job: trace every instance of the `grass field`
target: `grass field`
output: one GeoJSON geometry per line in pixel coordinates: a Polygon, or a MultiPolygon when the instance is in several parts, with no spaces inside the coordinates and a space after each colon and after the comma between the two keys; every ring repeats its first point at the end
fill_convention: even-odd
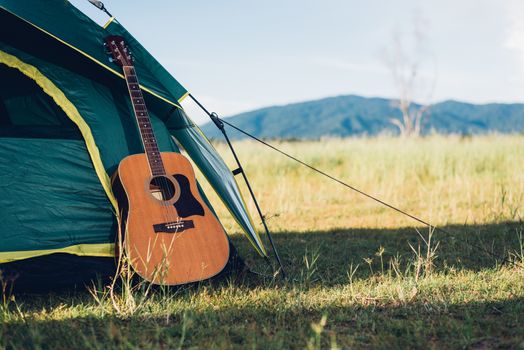
{"type": "MultiPolygon", "coordinates": [[[[469,348],[473,349],[524,348],[524,226],[522,222],[524,193],[524,136],[489,136],[470,138],[433,136],[428,138],[409,140],[390,138],[327,140],[312,142],[274,142],[281,148],[359,188],[451,232],[432,231],[395,212],[346,189],[254,143],[243,141],[236,144],[287,268],[290,279],[245,275],[174,291],[161,289],[144,296],[143,289],[131,295],[117,289],[112,300],[102,285],[94,294],[87,292],[16,296],[14,300],[4,299],[0,311],[2,325],[0,345],[7,348],[28,349],[51,349],[246,348],[250,349],[311,348],[469,348]]],[[[254,270],[267,274],[267,269],[215,196],[210,197],[240,253],[254,270]]],[[[225,145],[218,144],[217,148],[234,168],[225,145]]]]}

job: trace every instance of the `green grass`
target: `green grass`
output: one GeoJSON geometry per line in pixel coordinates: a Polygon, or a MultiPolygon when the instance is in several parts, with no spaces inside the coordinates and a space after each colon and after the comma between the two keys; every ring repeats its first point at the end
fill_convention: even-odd
{"type": "MultiPolygon", "coordinates": [[[[265,212],[289,274],[289,280],[247,275],[177,290],[157,290],[144,299],[140,290],[125,299],[117,289],[117,301],[136,301],[116,310],[103,285],[99,287],[98,299],[87,292],[16,296],[16,300],[5,300],[0,308],[2,323],[0,345],[7,348],[29,349],[84,348],[96,349],[201,348],[247,348],[251,349],[308,348],[524,348],[524,272],[522,206],[524,191],[524,136],[488,136],[468,139],[436,136],[417,140],[404,140],[389,138],[326,140],[319,142],[278,142],[280,147],[372,194],[431,221],[453,234],[433,232],[431,244],[427,245],[430,230],[318,176],[250,142],[238,142],[237,147],[265,212]]],[[[215,196],[210,197],[240,253],[255,271],[269,273],[215,196]]],[[[225,146],[220,144],[216,147],[231,162],[225,146]]]]}

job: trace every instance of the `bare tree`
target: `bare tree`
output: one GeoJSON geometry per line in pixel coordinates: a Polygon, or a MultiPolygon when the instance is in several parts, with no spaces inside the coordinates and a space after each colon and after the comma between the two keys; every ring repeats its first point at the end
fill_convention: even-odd
{"type": "Polygon", "coordinates": [[[406,44],[405,36],[397,29],[393,32],[391,45],[383,50],[383,59],[391,74],[399,96],[395,104],[401,112],[401,118],[390,118],[391,123],[398,127],[401,135],[406,137],[417,136],[421,134],[423,122],[429,115],[430,104],[436,81],[436,66],[434,56],[428,48],[428,40],[426,36],[427,28],[427,23],[419,12],[414,12],[410,43],[406,44]],[[433,69],[432,74],[426,74],[430,64],[433,69]],[[421,104],[415,104],[415,99],[421,104]]]}

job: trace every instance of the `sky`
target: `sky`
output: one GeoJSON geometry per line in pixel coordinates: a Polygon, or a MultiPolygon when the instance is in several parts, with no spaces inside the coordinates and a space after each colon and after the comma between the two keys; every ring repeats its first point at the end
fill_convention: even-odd
{"type": "MultiPolygon", "coordinates": [[[[418,82],[414,98],[428,104],[449,99],[478,103],[501,102],[524,102],[524,22],[520,19],[524,11],[524,0],[394,0],[372,0],[366,1],[344,0],[272,0],[258,1],[224,0],[220,1],[200,0],[183,1],[173,0],[104,0],[105,7],[176,77],[179,82],[209,108],[223,117],[254,109],[340,95],[354,94],[372,97],[398,98],[399,90],[387,61],[399,41],[404,49],[404,62],[419,62],[418,82]],[[415,47],[414,29],[423,34],[422,44],[415,47]]],[[[86,0],[71,0],[73,4],[101,25],[109,18],[86,0]]],[[[207,119],[187,99],[182,103],[192,118],[200,124],[207,119]]]]}

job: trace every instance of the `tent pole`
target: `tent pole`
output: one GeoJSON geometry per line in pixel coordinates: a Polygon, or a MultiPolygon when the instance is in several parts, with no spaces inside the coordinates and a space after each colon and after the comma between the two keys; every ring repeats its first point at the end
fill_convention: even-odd
{"type": "MultiPolygon", "coordinates": [[[[224,128],[224,124],[219,117],[215,112],[210,112],[190,93],[189,96],[211,119],[224,136],[237,164],[238,168],[232,172],[234,176],[240,174],[241,174],[247,186],[265,230],[267,236],[278,264],[283,277],[285,278],[286,276],[283,265],[275,245],[273,241],[272,236],[269,230],[264,216],[259,205],[251,186],[246,174],[245,173],[239,159],[233,146],[224,128]]],[[[265,259],[270,263],[266,255],[265,259]]]]}
{"type": "Polygon", "coordinates": [[[89,2],[102,11],[106,13],[109,17],[113,17],[111,13],[110,13],[102,2],[97,0],[88,0],[89,2]]]}

